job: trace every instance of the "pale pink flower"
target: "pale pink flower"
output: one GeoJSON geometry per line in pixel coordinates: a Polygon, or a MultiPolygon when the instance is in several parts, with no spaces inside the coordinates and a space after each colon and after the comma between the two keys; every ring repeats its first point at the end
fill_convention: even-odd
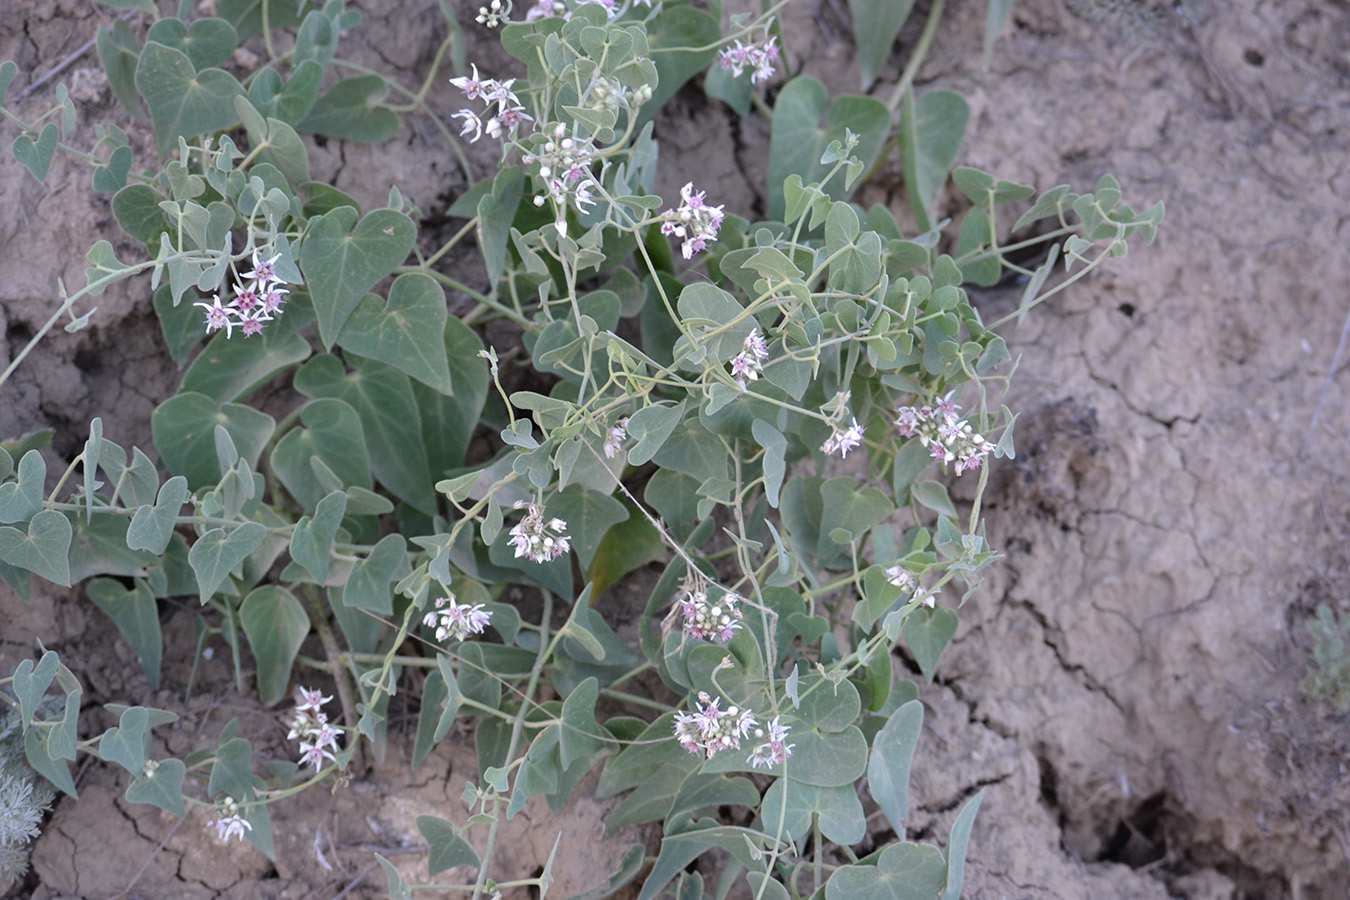
{"type": "Polygon", "coordinates": [[[683,748],[694,755],[706,755],[709,760],[720,750],[740,748],[740,742],[757,723],[750,711],[733,706],[724,711],[719,709],[720,700],[711,699],[708,694],[700,692],[695,713],[676,713],[674,725],[674,734],[683,748]]]}
{"type": "Polygon", "coordinates": [[[515,558],[524,557],[541,564],[556,559],[570,552],[570,539],[565,533],[567,526],[566,522],[556,517],[545,521],[542,508],[536,503],[517,503],[517,508],[526,509],[526,516],[510,532],[511,536],[510,545],[515,548],[515,558]]]}
{"type": "Polygon", "coordinates": [[[846,458],[849,451],[861,445],[864,431],[853,417],[851,426],[842,430],[831,422],[832,434],[821,446],[822,453],[830,454],[838,451],[842,458],[846,458]]]}
{"type": "Polygon", "coordinates": [[[620,419],[610,428],[603,445],[603,450],[607,458],[613,458],[619,450],[627,437],[626,427],[629,419],[625,417],[620,419]]]}
{"type": "Polygon", "coordinates": [[[449,79],[450,83],[462,91],[467,99],[472,100],[483,97],[485,93],[484,84],[479,75],[476,64],[471,64],[472,76],[461,76],[449,79]]]}
{"type": "Polygon", "coordinates": [[[754,737],[763,741],[754,748],[747,762],[755,768],[763,767],[770,768],[781,765],[790,757],[795,744],[786,744],[785,740],[790,727],[781,725],[777,716],[768,724],[767,735],[764,729],[757,728],[754,733],[754,737]]]}
{"type": "Polygon", "coordinates": [[[275,263],[280,257],[279,253],[266,260],[261,260],[259,250],[255,248],[252,255],[254,269],[241,275],[246,279],[255,279],[262,283],[276,281],[282,283],[287,283],[275,274],[275,263]]]}
{"type": "Polygon", "coordinates": [[[232,307],[223,306],[218,295],[213,295],[213,303],[198,302],[193,305],[206,310],[206,333],[210,334],[223,328],[226,332],[228,340],[232,335],[232,331],[237,313],[232,307]]]}

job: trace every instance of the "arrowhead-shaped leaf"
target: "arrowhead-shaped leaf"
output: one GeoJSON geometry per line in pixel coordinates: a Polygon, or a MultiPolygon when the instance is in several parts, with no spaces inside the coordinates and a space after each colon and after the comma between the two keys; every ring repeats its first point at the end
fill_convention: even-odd
{"type": "Polygon", "coordinates": [[[458,834],[451,822],[435,816],[423,815],[416,818],[417,827],[429,844],[428,874],[434,876],[448,869],[460,866],[480,866],[479,856],[472,846],[458,834]]]}
{"type": "Polygon", "coordinates": [[[295,526],[290,545],[290,554],[295,561],[307,570],[316,583],[323,584],[327,577],[331,562],[333,543],[345,512],[347,499],[342,491],[334,491],[317,503],[313,517],[305,516],[295,526]]]}
{"type": "Polygon", "coordinates": [[[163,645],[157,603],[152,591],[143,579],[136,579],[134,588],[129,590],[113,578],[96,578],[87,585],[86,590],[92,602],[110,618],[134,650],[152,687],[158,690],[163,645]]]}
{"type": "Polygon", "coordinates": [[[275,703],[285,696],[294,659],[310,629],[310,620],[302,605],[289,591],[274,585],[266,585],[251,592],[240,607],[240,619],[258,666],[257,677],[259,693],[265,705],[275,703]]]}
{"type": "Polygon", "coordinates": [[[127,546],[133,550],[144,550],[159,556],[163,553],[171,540],[180,510],[187,498],[188,490],[187,480],[181,476],[173,476],[160,488],[157,501],[154,506],[145,505],[138,508],[127,531],[127,546]]]}

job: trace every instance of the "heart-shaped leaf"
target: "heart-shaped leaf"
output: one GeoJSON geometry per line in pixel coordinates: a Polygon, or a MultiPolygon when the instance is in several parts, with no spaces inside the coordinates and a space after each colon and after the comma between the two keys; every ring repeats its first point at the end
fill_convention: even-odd
{"type": "Polygon", "coordinates": [[[342,491],[334,491],[322,499],[317,505],[313,517],[305,516],[295,525],[289,549],[293,559],[308,571],[315,582],[324,584],[331,564],[333,544],[346,509],[347,497],[342,491]]]}
{"type": "Polygon", "coordinates": [[[276,427],[275,421],[268,415],[245,405],[220,402],[197,392],[180,393],[161,404],[152,415],[152,433],[163,465],[176,474],[184,475],[191,490],[215,485],[222,477],[215,451],[214,429],[218,424],[225,428],[242,458],[256,471],[259,455],[276,427]]]}
{"type": "MultiPolygon", "coordinates": [[[[840,95],[830,102],[828,91],[822,83],[808,76],[798,76],[783,87],[778,96],[771,135],[768,177],[771,219],[782,220],[786,211],[783,183],[791,174],[798,174],[805,185],[820,181],[830,167],[819,162],[830,142],[844,139],[846,127],[859,136],[859,143],[852,153],[869,166],[882,151],[891,123],[890,113],[885,104],[874,98],[857,95],[840,95]],[[826,117],[827,127],[821,130],[819,124],[822,117],[826,117]]],[[[851,192],[844,188],[842,179],[835,177],[826,187],[827,194],[834,200],[846,199],[851,192]]]]}
{"type": "Polygon", "coordinates": [[[18,72],[17,64],[9,60],[5,60],[0,66],[0,103],[2,105],[5,98],[9,87],[12,83],[18,72]]]}
{"type": "Polygon", "coordinates": [[[239,37],[234,27],[226,20],[214,17],[200,18],[188,25],[178,18],[165,17],[158,20],[146,33],[146,40],[156,42],[185,53],[195,68],[199,70],[222,65],[228,61],[239,43],[239,37]]]}
{"type": "Polygon", "coordinates": [[[577,485],[573,485],[549,499],[547,505],[547,516],[560,518],[567,523],[567,530],[583,571],[588,570],[602,540],[611,527],[626,520],[629,514],[623,505],[612,497],[577,485]]]}
{"type": "Polygon", "coordinates": [[[13,141],[12,149],[15,159],[27,168],[39,182],[44,182],[52,159],[58,144],[58,126],[54,123],[47,123],[36,142],[29,135],[21,135],[13,141]]]}
{"type": "Polygon", "coordinates": [[[0,523],[9,524],[27,521],[42,509],[43,494],[46,472],[46,464],[39,451],[34,449],[25,453],[19,463],[17,480],[0,485],[0,523]]]}
{"type": "Polygon", "coordinates": [[[158,556],[164,553],[172,537],[179,513],[186,500],[188,492],[187,480],[181,476],[173,476],[160,489],[157,501],[153,507],[148,505],[138,508],[127,531],[127,544],[130,549],[148,551],[158,556]]]}
{"type": "Polygon", "coordinates": [[[354,371],[346,372],[335,356],[319,355],[308,362],[294,378],[295,388],[307,396],[339,399],[348,404],[360,417],[372,475],[395,495],[430,515],[436,511],[434,491],[424,450],[416,402],[407,376],[386,364],[349,355],[354,371]]]}
{"type": "Polygon", "coordinates": [[[825,900],[932,900],[944,886],[946,878],[946,865],[941,851],[930,845],[919,845],[905,842],[888,846],[880,855],[875,866],[855,864],[837,869],[826,884],[825,900]]]}
{"type": "Polygon", "coordinates": [[[434,876],[448,869],[460,866],[480,866],[480,860],[476,851],[455,829],[452,823],[439,817],[428,815],[421,815],[416,818],[416,826],[429,843],[428,874],[434,876]]]}
{"type": "Polygon", "coordinates": [[[958,815],[950,831],[946,855],[947,861],[947,870],[946,885],[941,900],[960,900],[964,877],[964,870],[971,831],[985,792],[981,789],[975,796],[968,800],[958,815]]]}
{"type": "Polygon", "coordinates": [[[898,34],[911,13],[916,0],[849,0],[848,5],[853,24],[861,79],[860,90],[865,92],[871,88],[883,68],[898,34]]]}
{"type": "Polygon", "coordinates": [[[315,101],[305,118],[296,125],[296,131],[370,143],[379,143],[393,136],[398,128],[398,117],[391,109],[377,103],[388,93],[388,86],[384,79],[376,75],[367,75],[341,80],[315,101]]]}
{"type": "Polygon", "coordinates": [[[186,770],[184,761],[176,759],[167,759],[154,763],[154,771],[149,775],[139,774],[128,787],[125,794],[127,800],[132,802],[153,805],[178,816],[182,816],[186,813],[182,793],[182,787],[186,770]]]}
{"type": "Polygon", "coordinates": [[[148,724],[148,714],[146,709],[138,706],[125,710],[120,716],[119,725],[110,728],[101,736],[98,748],[99,755],[106,761],[115,762],[134,775],[141,775],[145,764],[146,731],[148,724]]]}
{"type": "Polygon", "coordinates": [[[200,601],[204,604],[212,597],[234,568],[260,546],[267,533],[267,528],[260,523],[247,522],[227,532],[224,528],[216,528],[204,533],[189,550],[189,562],[196,576],[200,601]]]}
{"type": "MultiPolygon", "coordinates": [[[[214,797],[222,792],[235,800],[245,799],[252,793],[253,783],[251,770],[252,754],[251,743],[246,739],[230,737],[218,746],[208,781],[208,795],[214,797]]],[[[227,733],[232,734],[233,728],[227,733]]]]}
{"type": "MultiPolygon", "coordinates": [[[[152,687],[158,689],[159,685],[163,644],[156,598],[144,579],[135,579],[134,588],[129,590],[114,578],[95,578],[85,587],[90,600],[111,619],[135,652],[152,687]]],[[[139,773],[139,767],[133,771],[139,773]]]]}
{"type": "Polygon", "coordinates": [[[92,189],[97,192],[115,192],[121,190],[126,184],[127,179],[133,160],[133,150],[128,146],[120,146],[113,150],[107,163],[94,169],[92,177],[92,189]]]}
{"type": "Polygon", "coordinates": [[[343,326],[336,342],[344,349],[392,366],[443,394],[453,393],[444,337],[447,314],[444,290],[434,279],[422,273],[410,273],[398,276],[390,289],[387,304],[374,294],[365,295],[343,326]]]}
{"type": "Polygon", "coordinates": [[[198,72],[189,57],[182,52],[151,40],[142,49],[135,76],[136,87],[145,99],[152,115],[161,156],[165,155],[179,137],[190,137],[227,128],[238,120],[233,100],[244,91],[235,77],[220,69],[208,68],[198,72]]]}
{"type": "Polygon", "coordinates": [[[32,572],[54,583],[69,586],[71,582],[68,556],[73,533],[70,521],[61,512],[46,510],[35,515],[28,525],[27,534],[9,526],[0,527],[0,561],[32,572]]]}
{"type": "Polygon", "coordinates": [[[327,348],[333,345],[347,320],[362,298],[373,286],[407,258],[415,240],[416,228],[406,215],[391,209],[374,210],[358,222],[358,212],[352,207],[340,207],[309,221],[308,231],[300,250],[299,264],[308,284],[318,320],[321,339],[327,348]]]}
{"type": "Polygon", "coordinates": [[[930,683],[933,679],[937,663],[942,651],[957,631],[958,619],[956,612],[945,608],[937,608],[932,610],[918,609],[905,618],[902,633],[925,677],[930,683]]]}
{"type": "Polygon", "coordinates": [[[789,777],[777,779],[765,794],[760,808],[768,834],[778,834],[781,824],[783,836],[796,840],[809,832],[813,815],[819,816],[821,831],[829,839],[844,845],[851,845],[860,842],[866,833],[866,823],[862,805],[853,786],[821,787],[805,784],[789,777]]]}
{"type": "Polygon", "coordinates": [[[342,487],[356,486],[369,490],[373,485],[361,419],[349,405],[341,400],[323,398],[311,401],[301,410],[300,427],[287,432],[277,443],[270,458],[271,468],[285,487],[307,511],[312,511],[329,492],[320,482],[315,472],[315,461],[320,462],[337,477],[342,487]]]}
{"type": "Polygon", "coordinates": [[[257,678],[259,694],[265,705],[275,703],[284,697],[288,688],[293,661],[310,629],[310,620],[303,607],[290,591],[275,585],[266,585],[251,592],[240,607],[240,620],[257,663],[257,678]]]}

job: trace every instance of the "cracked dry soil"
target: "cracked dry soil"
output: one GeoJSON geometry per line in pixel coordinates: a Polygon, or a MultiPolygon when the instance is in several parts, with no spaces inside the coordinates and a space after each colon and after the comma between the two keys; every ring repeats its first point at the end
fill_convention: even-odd
{"type": "MultiPolygon", "coordinates": [[[[961,801],[987,786],[972,845],[965,896],[982,900],[1347,898],[1350,894],[1350,793],[1344,773],[1350,718],[1305,700],[1297,688],[1310,656],[1304,621],[1320,601],[1350,612],[1350,371],[1327,373],[1350,302],[1350,9],[1342,2],[1251,0],[1203,5],[1196,20],[1169,15],[1144,39],[1077,17],[1063,0],[1021,0],[987,68],[979,69],[982,3],[954,3],[918,83],[960,89],[975,109],[960,162],[1044,188],[1066,181],[1083,188],[1112,171],[1136,205],[1166,200],[1169,216],[1157,242],[1033,313],[1009,338],[1021,361],[1009,406],[1020,410],[1017,459],[997,464],[986,504],[990,542],[1007,553],[969,604],[936,684],[921,689],[929,713],[914,768],[915,836],[942,841],[961,801]]],[[[214,846],[200,814],[181,820],[121,800],[121,775],[96,763],[79,770],[80,801],[60,800],[33,854],[33,875],[11,895],[44,898],[381,897],[384,887],[370,851],[382,851],[414,879],[426,876],[413,819],[424,812],[464,820],[459,794],[473,767],[469,735],[459,734],[416,774],[407,772],[407,743],[394,737],[385,761],[333,794],[310,792],[276,812],[277,864],[247,848],[214,846]]],[[[190,705],[182,702],[191,662],[191,609],[165,607],[165,691],[150,693],[131,653],[80,595],[38,590],[28,607],[0,588],[0,668],[9,671],[38,635],[86,680],[87,733],[106,727],[101,702],[146,702],[183,713],[156,751],[181,754],[206,743],[235,715],[265,752],[284,753],[277,716],[233,689],[223,653],[206,665],[190,705]]],[[[160,350],[144,282],[107,292],[89,330],[49,337],[3,390],[0,435],[56,427],[51,462],[76,454],[91,417],[102,415],[114,440],[149,447],[149,412],[174,389],[179,370],[160,350]]],[[[88,194],[82,168],[59,158],[44,187],[11,162],[0,168],[9,214],[0,225],[0,363],[7,362],[54,306],[56,279],[81,284],[84,250],[98,238],[120,240],[105,199],[88,194]]],[[[767,125],[758,117],[740,123],[688,88],[658,125],[669,195],[691,176],[729,209],[762,214],[767,125]]],[[[424,211],[431,242],[464,182],[447,147],[413,122],[386,148],[330,143],[318,150],[314,169],[363,201],[377,201],[394,183],[424,211]]],[[[600,884],[639,831],[602,839],[605,809],[583,786],[564,821],[535,805],[510,823],[499,879],[533,876],[563,830],[555,889],[561,897],[600,884]]],[[[81,1],[0,0],[0,56],[20,63],[16,91],[92,37],[100,14],[81,1]]],[[[394,2],[355,2],[367,23],[344,41],[357,60],[415,83],[440,38],[434,7],[393,15],[394,2]]],[[[788,59],[838,92],[857,89],[843,4],[802,2],[788,10],[788,59]]],[[[906,209],[893,158],[859,200],[906,209]]],[[[994,317],[1015,307],[1020,289],[982,291],[975,299],[994,317]]],[[[107,94],[82,108],[81,136],[115,115],[107,94]]],[[[919,28],[911,21],[883,79],[894,79],[919,28]]],[[[25,114],[44,108],[51,85],[18,104],[25,114]]]]}

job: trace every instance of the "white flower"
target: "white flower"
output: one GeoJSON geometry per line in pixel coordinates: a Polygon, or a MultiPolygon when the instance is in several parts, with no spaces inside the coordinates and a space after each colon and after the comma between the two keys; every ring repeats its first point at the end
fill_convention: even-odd
{"type": "Polygon", "coordinates": [[[567,523],[557,517],[545,522],[542,509],[537,503],[517,503],[517,508],[526,509],[526,516],[510,532],[511,536],[510,545],[515,548],[515,558],[524,557],[541,564],[556,559],[570,552],[570,539],[565,533],[567,523]]]}
{"type": "Polygon", "coordinates": [[[253,831],[253,826],[239,814],[240,806],[233,798],[226,797],[217,804],[217,817],[207,823],[216,829],[218,840],[227,841],[232,837],[237,837],[242,841],[245,835],[245,831],[253,831]]]}
{"type": "Polygon", "coordinates": [[[460,137],[467,137],[472,131],[472,137],[468,138],[471,143],[480,139],[482,132],[483,124],[478,114],[467,108],[455,113],[450,118],[460,118],[465,120],[460,132],[460,137]]]}
{"type": "Polygon", "coordinates": [[[741,598],[728,590],[715,600],[709,599],[705,582],[700,578],[686,581],[677,604],[683,619],[684,632],[691,636],[703,640],[725,643],[730,640],[740,628],[744,613],[740,608],[741,598]]]}
{"type": "Polygon", "coordinates": [[[821,451],[828,454],[838,451],[842,458],[846,458],[849,451],[861,445],[863,436],[863,428],[857,422],[854,417],[849,428],[841,430],[835,424],[831,422],[832,434],[821,446],[821,451]]]}
{"type": "Polygon", "coordinates": [[[690,259],[696,253],[705,249],[708,242],[715,241],[724,217],[723,206],[708,206],[705,201],[705,192],[694,192],[692,182],[681,188],[682,206],[662,214],[662,233],[668,235],[673,234],[683,239],[682,254],[685,259],[690,259]]]}
{"type": "Polygon", "coordinates": [[[618,420],[610,430],[603,444],[603,450],[607,458],[613,458],[619,450],[627,437],[626,426],[629,418],[625,417],[618,420]]]}
{"type": "Polygon", "coordinates": [[[491,613],[484,610],[483,604],[458,604],[453,594],[446,598],[438,598],[435,602],[436,609],[428,613],[423,619],[423,625],[434,628],[437,641],[443,642],[449,639],[464,640],[469,634],[481,634],[491,618],[491,613]]]}
{"type": "Polygon", "coordinates": [[[767,736],[764,729],[756,729],[754,737],[763,741],[755,747],[747,762],[755,768],[762,767],[771,768],[781,765],[790,757],[795,744],[786,744],[785,739],[790,727],[781,725],[777,716],[768,725],[767,736]]]}

